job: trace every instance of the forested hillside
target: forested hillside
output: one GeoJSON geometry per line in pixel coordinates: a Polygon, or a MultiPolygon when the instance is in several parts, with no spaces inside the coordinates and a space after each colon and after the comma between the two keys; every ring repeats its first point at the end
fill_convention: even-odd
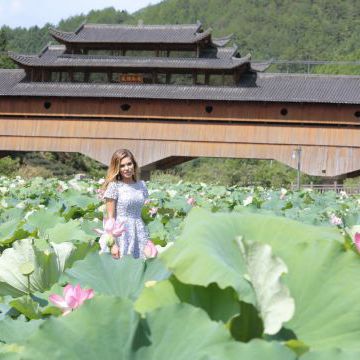
{"type": "MultiPolygon", "coordinates": [[[[36,53],[51,40],[47,30],[48,26],[55,26],[67,31],[73,31],[84,21],[96,23],[135,23],[139,20],[143,20],[144,24],[187,23],[195,23],[198,19],[207,27],[212,27],[214,36],[222,36],[233,33],[235,42],[239,47],[242,54],[251,53],[254,59],[261,60],[275,59],[298,60],[360,60],[360,0],[301,0],[297,1],[285,0],[260,0],[256,1],[238,0],[166,0],[156,5],[149,6],[131,15],[126,12],[108,8],[98,11],[92,11],[85,15],[74,16],[64,20],[57,24],[48,24],[41,28],[37,27],[12,29],[2,26],[1,31],[7,40],[6,49],[19,52],[36,53]]],[[[313,71],[360,73],[360,66],[336,68],[332,67],[313,68],[313,71]]]]}
{"type": "MultiPolygon", "coordinates": [[[[356,0],[339,1],[335,0],[260,0],[256,1],[238,0],[167,0],[157,5],[150,6],[134,14],[136,18],[143,19],[144,23],[154,24],[159,23],[192,23],[200,20],[207,27],[213,28],[213,35],[221,36],[233,33],[235,42],[243,54],[250,52],[254,59],[317,60],[360,60],[360,1],[356,0]]],[[[323,71],[332,72],[360,73],[360,66],[355,67],[329,67],[322,67],[323,71]]],[[[319,72],[321,68],[312,70],[319,72]]]]}

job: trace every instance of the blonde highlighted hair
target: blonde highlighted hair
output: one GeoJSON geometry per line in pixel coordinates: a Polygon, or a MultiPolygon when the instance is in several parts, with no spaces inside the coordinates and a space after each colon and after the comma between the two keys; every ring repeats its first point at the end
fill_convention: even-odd
{"type": "Polygon", "coordinates": [[[129,157],[134,165],[134,171],[133,180],[136,182],[139,178],[139,174],[138,165],[133,154],[132,154],[130,150],[126,149],[119,149],[114,152],[111,158],[104,184],[103,183],[102,189],[105,191],[110,182],[117,181],[121,181],[122,177],[120,171],[120,167],[121,161],[125,158],[129,157]]]}

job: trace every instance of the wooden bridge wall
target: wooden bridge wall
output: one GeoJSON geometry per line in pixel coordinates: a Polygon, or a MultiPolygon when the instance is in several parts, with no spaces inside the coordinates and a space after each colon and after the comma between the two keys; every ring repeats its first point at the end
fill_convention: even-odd
{"type": "Polygon", "coordinates": [[[134,153],[144,171],[154,168],[166,158],[220,157],[241,158],[275,159],[293,167],[297,167],[297,160],[292,158],[293,150],[300,146],[302,150],[301,170],[312,175],[335,176],[360,170],[360,120],[358,116],[359,106],[349,105],[250,103],[205,101],[149,100],[49,98],[0,98],[0,150],[23,151],[51,151],[80,152],[107,164],[113,151],[119,148],[130,148],[134,153]],[[126,111],[120,107],[125,104],[131,107],[126,111]],[[47,110],[44,102],[51,105],[47,110]]]}

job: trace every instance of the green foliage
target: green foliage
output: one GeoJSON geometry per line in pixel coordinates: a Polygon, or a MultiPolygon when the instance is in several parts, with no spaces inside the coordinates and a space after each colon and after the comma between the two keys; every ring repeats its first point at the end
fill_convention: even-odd
{"type": "Polygon", "coordinates": [[[115,261],[109,254],[98,254],[98,249],[84,242],[68,243],[85,236],[95,240],[90,228],[101,227],[102,210],[95,194],[96,182],[90,179],[65,181],[54,179],[45,180],[37,178],[28,181],[0,177],[0,226],[5,236],[11,236],[17,228],[27,232],[34,238],[14,242],[0,256],[0,299],[0,357],[6,359],[33,359],[40,358],[65,359],[112,357],[114,352],[125,359],[250,359],[291,360],[300,359],[357,359],[360,349],[358,340],[359,326],[358,320],[360,291],[355,285],[359,277],[359,255],[352,251],[354,233],[359,231],[359,197],[349,197],[331,192],[321,195],[311,191],[289,192],[259,188],[212,186],[205,184],[148,184],[151,200],[143,209],[144,216],[154,206],[158,210],[145,218],[152,236],[161,237],[164,242],[173,241],[157,258],[144,261],[127,256],[115,261]],[[63,286],[69,282],[94,291],[94,297],[65,316],[49,302],[49,294],[63,294],[63,286]],[[329,226],[329,214],[337,214],[344,222],[336,227],[305,225],[305,221],[329,226]],[[289,299],[295,299],[295,312],[287,312],[289,299]],[[190,206],[186,201],[190,196],[196,199],[190,206]],[[48,238],[60,242],[48,245],[48,238]],[[286,219],[293,216],[302,222],[286,219]]]}
{"type": "Polygon", "coordinates": [[[234,33],[235,40],[242,54],[251,52],[254,59],[276,59],[331,60],[340,59],[355,52],[358,48],[360,37],[360,23],[358,19],[360,15],[359,3],[355,1],[314,1],[302,0],[294,2],[290,0],[274,1],[218,0],[168,0],[143,9],[134,14],[136,19],[143,19],[145,24],[170,23],[194,23],[199,19],[207,27],[214,29],[214,35],[219,36],[234,33]]]}
{"type": "MultiPolygon", "coordinates": [[[[158,170],[151,174],[152,181],[160,180],[159,183],[166,182],[174,183],[182,179],[193,183],[204,182],[210,184],[219,184],[227,186],[237,185],[242,186],[249,186],[253,185],[258,186],[279,188],[288,186],[296,182],[297,171],[285,165],[273,160],[238,159],[218,158],[198,158],[177,166],[172,172],[166,171],[162,173],[158,170]],[[171,176],[167,176],[170,172],[171,176]]],[[[305,174],[301,174],[301,183],[317,183],[323,180],[320,178],[309,176],[305,174]]]]}
{"type": "Polygon", "coordinates": [[[0,175],[10,177],[14,176],[14,175],[19,168],[20,166],[18,157],[14,159],[9,156],[7,156],[0,159],[0,175]]]}

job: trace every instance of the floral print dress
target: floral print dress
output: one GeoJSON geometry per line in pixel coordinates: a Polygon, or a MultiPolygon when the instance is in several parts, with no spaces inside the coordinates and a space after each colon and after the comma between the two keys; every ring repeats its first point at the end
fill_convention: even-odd
{"type": "Polygon", "coordinates": [[[146,244],[149,239],[149,233],[141,217],[141,211],[146,198],[148,198],[148,192],[144,181],[139,181],[129,184],[120,181],[110,182],[104,194],[104,199],[112,199],[116,200],[116,210],[115,217],[117,222],[124,222],[125,230],[123,234],[115,240],[120,249],[120,255],[131,255],[135,258],[144,258],[143,251],[146,244]]]}

